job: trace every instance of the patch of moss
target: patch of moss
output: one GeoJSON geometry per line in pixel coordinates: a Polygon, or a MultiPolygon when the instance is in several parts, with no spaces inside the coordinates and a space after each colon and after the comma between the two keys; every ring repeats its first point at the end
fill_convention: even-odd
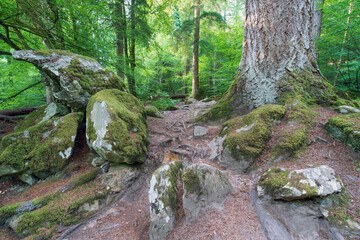
{"type": "Polygon", "coordinates": [[[286,108],[280,105],[265,105],[256,109],[247,115],[232,119],[223,124],[223,128],[220,134],[222,136],[227,135],[227,136],[223,144],[224,148],[228,148],[231,152],[232,156],[237,159],[241,156],[247,156],[252,159],[258,157],[263,151],[272,133],[272,127],[276,122],[281,120],[285,114],[286,108]]]}
{"type": "Polygon", "coordinates": [[[25,202],[17,202],[19,203],[15,203],[8,205],[2,206],[0,209],[0,218],[2,219],[6,219],[16,214],[17,213],[16,209],[22,204],[25,202]]]}
{"type": "Polygon", "coordinates": [[[352,113],[354,114],[341,115],[328,119],[330,120],[326,123],[325,127],[328,133],[335,139],[343,142],[347,145],[352,146],[355,150],[360,151],[360,113],[352,113]]]}
{"type": "MultiPolygon", "coordinates": [[[[187,168],[185,172],[185,173],[182,174],[183,185],[185,190],[186,190],[187,194],[191,193],[195,193],[199,192],[201,188],[200,183],[201,183],[199,174],[196,168],[187,168]]],[[[203,175],[203,179],[205,177],[207,177],[203,175]]],[[[206,173],[202,173],[205,174],[206,176],[206,173]]]]}
{"type": "MultiPolygon", "coordinates": [[[[146,158],[148,141],[145,109],[141,101],[136,98],[132,95],[118,90],[103,90],[92,97],[88,103],[87,112],[87,134],[91,147],[92,144],[97,138],[91,117],[91,112],[96,101],[100,103],[105,102],[109,113],[111,121],[107,127],[107,131],[104,139],[112,146],[112,150],[107,153],[103,157],[107,159],[111,162],[132,164],[136,162],[144,162],[146,158]]],[[[97,151],[101,155],[98,148],[93,150],[97,151]]]]}
{"type": "Polygon", "coordinates": [[[40,177],[45,175],[42,173],[54,173],[64,168],[67,162],[65,158],[65,150],[73,147],[78,125],[82,118],[82,113],[72,113],[60,118],[58,118],[38,124],[29,128],[23,132],[18,132],[5,136],[2,141],[2,150],[0,153],[0,163],[5,163],[21,171],[25,171],[30,170],[40,177]],[[64,151],[61,156],[61,151],[64,151]]]}
{"type": "MultiPolygon", "coordinates": [[[[267,171],[259,180],[258,185],[264,187],[265,191],[274,197],[279,196],[286,195],[292,192],[289,188],[284,188],[285,186],[289,187],[293,187],[297,189],[302,192],[305,190],[306,194],[303,194],[301,198],[306,198],[314,196],[317,192],[317,187],[312,187],[307,183],[302,183],[301,180],[305,179],[303,175],[298,173],[289,171],[290,170],[285,170],[277,168],[272,168],[267,171]],[[290,176],[291,173],[291,178],[290,176]]],[[[289,197],[290,201],[293,197],[289,197]]]]}
{"type": "Polygon", "coordinates": [[[79,176],[73,178],[69,180],[69,182],[67,183],[68,189],[67,187],[67,191],[71,190],[75,188],[91,181],[95,179],[100,172],[101,170],[98,168],[94,169],[92,169],[83,173],[79,176]]]}
{"type": "Polygon", "coordinates": [[[339,226],[345,226],[350,227],[348,224],[347,220],[351,220],[353,221],[352,217],[349,215],[348,211],[348,207],[350,203],[350,196],[348,192],[347,192],[345,188],[343,188],[341,193],[330,195],[332,196],[326,197],[331,200],[332,204],[332,206],[328,209],[329,213],[328,217],[326,218],[333,224],[339,226]]]}
{"type": "Polygon", "coordinates": [[[162,114],[161,113],[155,106],[154,106],[150,105],[145,107],[145,111],[146,115],[152,117],[156,117],[162,114]]]}
{"type": "Polygon", "coordinates": [[[18,123],[16,127],[16,131],[19,132],[23,131],[30,127],[35,125],[41,121],[41,120],[45,115],[45,110],[47,106],[46,104],[38,109],[30,113],[25,119],[18,123]]]}

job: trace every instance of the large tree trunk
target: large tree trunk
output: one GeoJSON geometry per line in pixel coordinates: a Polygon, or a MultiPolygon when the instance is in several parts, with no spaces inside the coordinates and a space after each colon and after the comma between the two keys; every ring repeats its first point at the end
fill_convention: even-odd
{"type": "Polygon", "coordinates": [[[199,85],[199,61],[198,57],[199,53],[199,49],[200,29],[200,18],[199,20],[200,12],[200,0],[197,0],[196,6],[195,9],[195,18],[194,33],[193,54],[193,73],[192,90],[192,94],[191,96],[196,99],[200,98],[199,85]]]}
{"type": "Polygon", "coordinates": [[[205,117],[214,118],[223,118],[229,117],[233,113],[246,113],[262,105],[278,103],[283,87],[284,80],[295,73],[300,74],[305,73],[319,77],[321,76],[318,68],[314,37],[315,33],[314,23],[319,24],[314,20],[315,8],[315,0],[280,0],[276,1],[270,0],[246,0],[245,6],[246,12],[242,58],[235,80],[225,96],[219,102],[205,117]]]}

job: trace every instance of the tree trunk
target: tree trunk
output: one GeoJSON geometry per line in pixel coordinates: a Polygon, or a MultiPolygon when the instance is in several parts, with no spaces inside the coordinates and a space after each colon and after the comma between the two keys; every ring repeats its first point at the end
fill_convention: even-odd
{"type": "Polygon", "coordinates": [[[124,73],[123,71],[124,65],[123,61],[124,57],[124,34],[125,32],[123,20],[123,10],[124,0],[116,0],[115,4],[114,19],[114,25],[116,36],[116,47],[117,63],[116,67],[117,71],[117,73],[123,80],[124,78],[124,73]]]}
{"type": "Polygon", "coordinates": [[[238,113],[244,114],[262,105],[279,103],[284,88],[284,84],[289,76],[299,75],[306,73],[312,76],[319,78],[321,74],[318,68],[313,29],[315,9],[315,0],[281,0],[277,1],[267,0],[246,0],[245,5],[246,13],[242,57],[237,74],[232,85],[226,94],[210,112],[204,117],[209,119],[213,118],[229,118],[231,114],[238,113]]]}
{"type": "Polygon", "coordinates": [[[135,96],[136,96],[135,76],[135,69],[136,65],[135,54],[135,48],[136,44],[135,35],[136,13],[136,0],[131,0],[131,30],[130,49],[130,70],[131,70],[129,75],[128,82],[130,92],[135,96]]]}
{"type": "Polygon", "coordinates": [[[315,2],[315,11],[313,25],[313,32],[314,38],[316,38],[320,37],[321,32],[322,20],[323,12],[322,8],[325,0],[318,0],[316,1],[315,2]]]}
{"type": "Polygon", "coordinates": [[[199,84],[199,61],[198,57],[199,53],[199,48],[200,28],[200,18],[199,20],[200,12],[200,0],[197,0],[196,6],[195,9],[195,16],[194,33],[193,54],[193,71],[192,92],[192,97],[196,99],[200,99],[199,84]]]}

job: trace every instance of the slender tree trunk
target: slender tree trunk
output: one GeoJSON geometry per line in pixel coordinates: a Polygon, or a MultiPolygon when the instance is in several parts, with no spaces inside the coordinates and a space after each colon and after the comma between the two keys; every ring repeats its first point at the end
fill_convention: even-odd
{"type": "Polygon", "coordinates": [[[125,62],[125,74],[128,81],[129,77],[129,57],[128,44],[127,23],[126,12],[125,3],[123,6],[123,13],[124,17],[123,20],[125,32],[124,35],[124,44],[125,62]]]}
{"type": "Polygon", "coordinates": [[[131,93],[135,96],[136,96],[135,74],[136,60],[135,52],[136,44],[135,34],[136,18],[136,0],[131,0],[131,12],[130,10],[131,18],[131,30],[130,49],[130,72],[128,80],[129,89],[131,93]]]}
{"type": "Polygon", "coordinates": [[[200,99],[199,84],[199,58],[198,60],[199,50],[200,30],[200,18],[199,20],[200,12],[200,0],[197,0],[196,6],[195,9],[195,20],[194,33],[193,54],[193,71],[192,92],[192,97],[196,99],[200,99]]]}
{"type": "Polygon", "coordinates": [[[281,0],[277,1],[269,0],[246,0],[245,5],[246,13],[242,57],[237,74],[232,85],[226,94],[218,103],[204,118],[213,119],[218,118],[227,118],[234,114],[244,114],[262,105],[279,103],[280,99],[284,92],[290,88],[288,83],[289,77],[300,76],[305,73],[308,78],[317,79],[321,78],[321,74],[318,68],[313,29],[315,9],[315,0],[281,0]]]}
{"type": "MultiPolygon", "coordinates": [[[[344,34],[343,45],[341,50],[340,53],[339,61],[337,62],[336,67],[337,71],[335,72],[334,79],[334,86],[335,88],[338,82],[339,74],[339,73],[341,69],[341,66],[343,62],[344,46],[346,42],[347,37],[348,29],[346,29],[344,34]]],[[[353,8],[353,3],[351,0],[349,4],[348,15],[349,15],[347,19],[347,26],[348,26],[351,20],[351,18],[350,16],[352,12],[353,8]]]]}
{"type": "Polygon", "coordinates": [[[124,72],[123,71],[124,65],[123,61],[124,57],[124,33],[125,31],[123,21],[123,10],[124,0],[116,0],[115,4],[114,19],[114,25],[116,36],[116,47],[117,63],[116,67],[117,71],[117,73],[123,80],[124,76],[124,72]]]}

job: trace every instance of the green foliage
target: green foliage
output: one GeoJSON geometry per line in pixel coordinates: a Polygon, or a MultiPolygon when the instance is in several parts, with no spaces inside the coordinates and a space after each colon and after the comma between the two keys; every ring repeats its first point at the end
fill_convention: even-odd
{"type": "Polygon", "coordinates": [[[157,108],[160,110],[172,110],[176,109],[174,105],[174,101],[171,99],[167,97],[162,97],[164,98],[158,98],[152,101],[152,104],[157,108]]]}

